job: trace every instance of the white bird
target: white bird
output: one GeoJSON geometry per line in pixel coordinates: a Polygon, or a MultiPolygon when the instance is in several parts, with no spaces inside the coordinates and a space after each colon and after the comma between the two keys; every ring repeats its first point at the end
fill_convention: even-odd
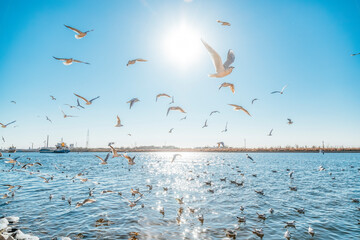
{"type": "Polygon", "coordinates": [[[207,123],[207,119],[202,127],[203,128],[208,127],[207,123]]]}
{"type": "Polygon", "coordinates": [[[121,156],[119,155],[118,154],[115,148],[110,145],[109,146],[111,149],[112,154],[113,154],[112,158],[119,157],[121,156]]]}
{"type": "Polygon", "coordinates": [[[246,153],[246,158],[251,159],[249,160],[254,161],[252,157],[247,154],[246,153]]]}
{"type": "Polygon", "coordinates": [[[260,100],[258,98],[254,98],[252,101],[252,105],[256,100],[260,100]]]}
{"type": "Polygon", "coordinates": [[[171,128],[169,131],[169,133],[173,133],[172,132],[174,128],[171,128]]]}
{"type": "Polygon", "coordinates": [[[159,97],[166,97],[170,98],[172,97],[167,94],[163,93],[160,94],[159,93],[156,97],[156,103],[159,97]]]}
{"type": "Polygon", "coordinates": [[[130,103],[130,108],[129,106],[130,110],[134,104],[135,103],[140,101],[138,98],[134,98],[130,100],[126,103],[130,103]]]}
{"type": "Polygon", "coordinates": [[[218,111],[212,111],[209,116],[210,116],[215,113],[221,113],[218,111]]]}
{"type": "Polygon", "coordinates": [[[180,154],[174,154],[171,162],[174,162],[177,157],[182,157],[182,155],[180,154]]]}
{"type": "Polygon", "coordinates": [[[235,111],[243,110],[241,111],[243,111],[250,116],[251,116],[249,112],[241,106],[234,104],[229,104],[227,105],[233,106],[235,111]]]}
{"type": "Polygon", "coordinates": [[[310,226],[309,225],[308,232],[312,237],[315,235],[314,229],[310,226]]]}
{"type": "Polygon", "coordinates": [[[167,113],[167,117],[170,111],[176,111],[174,110],[179,111],[183,113],[187,113],[180,107],[176,106],[177,107],[169,107],[167,113]]]}
{"type": "Polygon", "coordinates": [[[52,100],[56,100],[56,98],[54,96],[50,95],[50,96],[52,100]]]}
{"type": "Polygon", "coordinates": [[[108,153],[105,158],[105,159],[102,158],[97,155],[94,156],[98,158],[101,160],[101,163],[99,164],[103,165],[107,164],[107,161],[109,157],[110,153],[108,153]]]}
{"type": "Polygon", "coordinates": [[[223,132],[227,132],[227,128],[228,122],[226,122],[225,129],[221,131],[223,132]]]}
{"type": "Polygon", "coordinates": [[[54,59],[61,61],[63,61],[63,64],[66,65],[71,65],[73,62],[78,63],[90,64],[91,63],[85,62],[71,58],[58,58],[53,56],[54,59]]]}
{"type": "Polygon", "coordinates": [[[88,32],[94,31],[95,30],[90,30],[83,32],[75,28],[68,26],[64,24],[64,26],[68,28],[77,33],[76,35],[75,33],[75,38],[78,39],[80,39],[86,36],[88,32]]]}
{"type": "Polygon", "coordinates": [[[182,118],[179,120],[184,120],[188,117],[186,116],[182,118]]]}
{"type": "Polygon", "coordinates": [[[123,125],[121,123],[119,116],[117,116],[117,125],[116,123],[115,127],[122,127],[123,125]]]}
{"type": "Polygon", "coordinates": [[[5,139],[2,135],[2,139],[4,143],[5,141],[5,139]]]}
{"type": "Polygon", "coordinates": [[[273,129],[271,129],[271,130],[268,135],[268,136],[272,136],[273,129]]]}
{"type": "Polygon", "coordinates": [[[61,110],[63,114],[64,119],[65,118],[72,117],[76,117],[78,116],[69,115],[65,114],[63,110],[61,110]]]}
{"type": "Polygon", "coordinates": [[[289,177],[292,178],[293,178],[294,171],[292,171],[289,173],[289,177]]]}
{"type": "Polygon", "coordinates": [[[225,82],[221,84],[219,88],[219,90],[223,87],[229,87],[231,89],[232,93],[236,93],[235,92],[234,84],[230,83],[227,83],[225,82]]]}
{"type": "Polygon", "coordinates": [[[219,142],[217,143],[218,147],[219,148],[221,147],[219,146],[225,147],[224,142],[219,142]]]}
{"type": "Polygon", "coordinates": [[[226,22],[219,20],[217,20],[217,22],[224,26],[230,26],[232,25],[228,22],[226,22]]]}
{"type": "Polygon", "coordinates": [[[147,62],[147,60],[140,58],[136,58],[138,59],[130,60],[129,60],[126,66],[128,66],[136,63],[137,62],[147,62]]]}
{"type": "Polygon", "coordinates": [[[287,230],[284,235],[284,239],[285,238],[288,240],[291,238],[291,233],[287,230]]]}
{"type": "Polygon", "coordinates": [[[252,232],[252,233],[257,235],[258,236],[262,239],[264,235],[263,230],[262,228],[258,229],[254,229],[252,232]]]}
{"type": "Polygon", "coordinates": [[[91,105],[93,101],[101,97],[99,96],[94,98],[90,100],[88,100],[85,98],[79,95],[74,93],[74,95],[83,100],[86,102],[86,105],[91,105]]]}
{"type": "Polygon", "coordinates": [[[209,77],[213,77],[220,78],[224,77],[228,75],[233,71],[234,67],[230,66],[234,61],[235,60],[235,56],[233,51],[231,50],[228,51],[227,59],[225,63],[223,65],[220,55],[203,40],[201,39],[204,45],[207,49],[211,56],[213,63],[215,67],[216,73],[214,74],[210,74],[209,77]]]}
{"type": "Polygon", "coordinates": [[[12,124],[16,122],[16,120],[9,123],[5,124],[0,123],[0,124],[2,128],[6,128],[7,126],[12,124]]]}
{"type": "Polygon", "coordinates": [[[275,91],[271,92],[271,94],[278,93],[283,94],[284,91],[287,86],[286,84],[282,89],[281,91],[275,91]]]}
{"type": "Polygon", "coordinates": [[[292,120],[288,118],[287,121],[288,119],[288,123],[289,125],[293,124],[293,121],[292,120]]]}

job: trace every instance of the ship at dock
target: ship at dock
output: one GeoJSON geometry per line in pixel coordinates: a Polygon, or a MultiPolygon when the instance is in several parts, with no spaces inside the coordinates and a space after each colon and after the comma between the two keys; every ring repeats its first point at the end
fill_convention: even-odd
{"type": "Polygon", "coordinates": [[[41,153],[53,153],[54,151],[54,149],[49,148],[48,144],[49,142],[49,136],[47,136],[46,145],[38,151],[41,153]]]}
{"type": "Polygon", "coordinates": [[[15,149],[17,148],[12,145],[11,148],[10,146],[7,152],[10,153],[15,153],[17,149],[15,149]]]}
{"type": "Polygon", "coordinates": [[[55,153],[68,153],[70,152],[70,148],[68,146],[65,142],[61,141],[61,142],[56,144],[56,149],[52,152],[55,153]]]}

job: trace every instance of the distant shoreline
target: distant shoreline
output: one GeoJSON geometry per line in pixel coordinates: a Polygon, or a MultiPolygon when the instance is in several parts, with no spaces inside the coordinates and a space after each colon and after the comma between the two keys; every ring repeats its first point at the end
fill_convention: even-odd
{"type": "MultiPolygon", "coordinates": [[[[305,148],[307,149],[301,148],[298,149],[294,148],[263,148],[115,148],[119,152],[203,152],[226,153],[251,152],[258,153],[319,153],[320,148],[305,148]]],[[[360,153],[360,148],[325,148],[322,150],[326,153],[360,153]]],[[[75,148],[70,151],[73,152],[108,152],[111,150],[108,148],[75,148]]],[[[18,149],[17,152],[38,152],[38,149],[18,149]]]]}

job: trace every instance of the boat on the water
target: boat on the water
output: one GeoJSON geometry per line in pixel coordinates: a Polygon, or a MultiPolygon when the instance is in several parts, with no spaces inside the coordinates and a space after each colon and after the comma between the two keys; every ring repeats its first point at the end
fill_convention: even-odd
{"type": "Polygon", "coordinates": [[[41,153],[53,153],[54,151],[54,149],[49,148],[48,144],[49,140],[49,136],[47,136],[47,138],[46,145],[38,151],[41,153]]]}
{"type": "Polygon", "coordinates": [[[14,147],[13,144],[10,148],[9,146],[8,153],[15,153],[16,151],[16,147],[14,147]]]}
{"type": "Polygon", "coordinates": [[[67,144],[62,141],[63,142],[59,142],[61,143],[56,144],[56,149],[52,152],[55,153],[68,153],[70,152],[70,148],[67,145],[67,144]]]}

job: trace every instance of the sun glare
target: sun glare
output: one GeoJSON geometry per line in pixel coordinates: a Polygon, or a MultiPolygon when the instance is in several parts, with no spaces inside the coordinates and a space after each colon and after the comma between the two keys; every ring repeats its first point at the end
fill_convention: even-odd
{"type": "Polygon", "coordinates": [[[200,39],[200,35],[193,29],[183,24],[177,28],[174,29],[166,35],[164,44],[165,48],[165,54],[167,55],[171,62],[175,63],[177,66],[182,67],[187,66],[193,63],[198,58],[201,45],[200,39]]]}

